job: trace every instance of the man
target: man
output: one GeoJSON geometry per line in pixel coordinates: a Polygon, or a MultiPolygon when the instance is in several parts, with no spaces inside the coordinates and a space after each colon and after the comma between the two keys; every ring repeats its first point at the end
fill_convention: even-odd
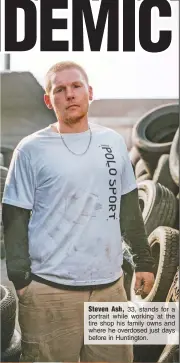
{"type": "Polygon", "coordinates": [[[48,108],[55,111],[57,122],[24,138],[18,145],[14,153],[6,182],[3,200],[3,216],[8,278],[14,283],[19,299],[19,321],[22,333],[22,352],[21,361],[46,362],[66,361],[75,362],[79,360],[93,362],[117,361],[131,363],[133,359],[132,346],[126,345],[83,345],[83,303],[89,301],[125,302],[127,299],[123,284],[121,235],[125,235],[132,245],[136,267],[136,290],[148,294],[154,282],[152,259],[139,206],[137,187],[126,146],[122,137],[114,131],[88,122],[88,106],[93,97],[93,92],[84,69],[77,64],[70,62],[61,62],[52,67],[47,73],[44,99],[48,108]]]}

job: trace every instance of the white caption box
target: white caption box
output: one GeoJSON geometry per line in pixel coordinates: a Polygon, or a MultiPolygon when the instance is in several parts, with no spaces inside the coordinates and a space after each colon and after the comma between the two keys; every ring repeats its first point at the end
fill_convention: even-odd
{"type": "Polygon", "coordinates": [[[179,302],[162,303],[160,302],[152,303],[147,302],[107,303],[103,302],[101,303],[84,303],[84,344],[132,344],[148,344],[152,345],[167,344],[179,344],[179,302]]]}

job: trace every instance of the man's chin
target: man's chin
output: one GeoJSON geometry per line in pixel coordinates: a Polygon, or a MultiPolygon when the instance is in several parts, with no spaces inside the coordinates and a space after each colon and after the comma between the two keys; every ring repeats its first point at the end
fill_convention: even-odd
{"type": "Polygon", "coordinates": [[[65,124],[69,125],[76,124],[82,120],[84,116],[85,115],[78,115],[80,116],[75,115],[77,116],[72,116],[65,119],[64,122],[65,124]]]}

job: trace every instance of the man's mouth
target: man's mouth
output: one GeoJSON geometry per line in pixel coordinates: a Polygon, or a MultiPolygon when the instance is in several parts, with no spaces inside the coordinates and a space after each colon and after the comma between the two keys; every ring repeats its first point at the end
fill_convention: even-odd
{"type": "Polygon", "coordinates": [[[69,109],[75,107],[80,107],[78,105],[74,104],[67,107],[67,109],[69,109]]]}

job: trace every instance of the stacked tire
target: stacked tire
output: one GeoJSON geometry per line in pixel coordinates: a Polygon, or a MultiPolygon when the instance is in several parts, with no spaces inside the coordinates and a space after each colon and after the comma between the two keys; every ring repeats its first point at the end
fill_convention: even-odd
{"type": "MultiPolygon", "coordinates": [[[[139,201],[150,248],[155,261],[155,280],[154,285],[148,295],[136,295],[134,291],[135,283],[135,273],[133,274],[130,289],[130,300],[135,301],[160,302],[175,302],[179,301],[179,206],[179,112],[177,104],[167,104],[152,110],[138,121],[134,126],[132,132],[132,148],[129,154],[133,167],[137,182],[139,197],[139,201]]],[[[172,346],[168,346],[158,345],[154,346],[142,345],[140,346],[134,345],[134,362],[167,362],[176,363],[179,356],[179,349],[176,345],[172,346]]]]}
{"type": "Polygon", "coordinates": [[[20,357],[21,349],[21,336],[19,332],[15,329],[16,309],[16,300],[14,295],[10,289],[4,285],[0,285],[1,297],[0,306],[1,328],[1,362],[18,362],[20,357]]]}
{"type": "MultiPolygon", "coordinates": [[[[132,133],[132,141],[134,148],[140,156],[140,157],[144,162],[148,171],[149,171],[151,178],[153,175],[157,166],[159,158],[164,154],[169,154],[172,146],[172,142],[179,126],[179,112],[177,104],[167,104],[169,105],[162,106],[152,110],[144,116],[137,122],[133,128],[132,133]]],[[[177,148],[174,144],[173,150],[175,149],[177,152],[177,148]]],[[[178,137],[177,135],[176,144],[177,145],[178,137]]]]}

